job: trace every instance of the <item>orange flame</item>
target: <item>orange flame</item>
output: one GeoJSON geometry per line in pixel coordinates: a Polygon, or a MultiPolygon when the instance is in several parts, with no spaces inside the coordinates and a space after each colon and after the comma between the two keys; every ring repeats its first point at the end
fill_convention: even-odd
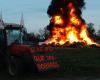
{"type": "MultiPolygon", "coordinates": [[[[95,40],[92,40],[88,35],[88,31],[85,23],[81,21],[83,20],[79,19],[75,13],[75,9],[72,3],[70,3],[69,6],[70,10],[71,9],[69,13],[70,18],[69,22],[67,26],[62,28],[56,27],[54,26],[52,32],[52,36],[48,39],[47,43],[48,41],[48,44],[55,43],[55,44],[59,43],[61,45],[66,44],[64,43],[69,42],[71,44],[73,44],[75,42],[82,42],[86,44],[86,45],[90,45],[94,44],[99,45],[93,41],[95,40]]],[[[52,22],[54,22],[54,25],[62,25],[64,24],[64,22],[62,18],[62,16],[58,15],[54,16],[53,15],[52,22]]]]}
{"type": "Polygon", "coordinates": [[[55,23],[53,24],[62,25],[63,23],[63,19],[62,21],[61,16],[55,16],[53,19],[55,23]]]}

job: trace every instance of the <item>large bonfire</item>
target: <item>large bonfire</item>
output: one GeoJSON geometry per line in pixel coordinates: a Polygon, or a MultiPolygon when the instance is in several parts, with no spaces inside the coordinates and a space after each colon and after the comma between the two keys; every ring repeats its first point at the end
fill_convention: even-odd
{"type": "Polygon", "coordinates": [[[89,34],[87,29],[86,24],[82,17],[81,18],[82,12],[82,11],[84,8],[85,3],[84,0],[52,0],[51,4],[48,9],[48,13],[51,18],[50,24],[47,26],[49,27],[47,27],[50,32],[50,36],[48,40],[47,41],[48,44],[50,44],[54,43],[55,45],[57,44],[64,45],[67,41],[67,43],[71,44],[79,42],[81,42],[87,45],[91,45],[94,44],[98,45],[90,36],[89,38],[89,34]]]}

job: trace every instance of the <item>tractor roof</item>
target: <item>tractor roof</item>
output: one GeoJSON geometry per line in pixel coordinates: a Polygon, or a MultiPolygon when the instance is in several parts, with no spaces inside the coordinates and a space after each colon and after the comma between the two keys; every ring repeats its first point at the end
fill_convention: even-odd
{"type": "Polygon", "coordinates": [[[17,29],[15,30],[19,29],[22,29],[24,27],[22,25],[13,23],[4,23],[4,29],[17,29]]]}

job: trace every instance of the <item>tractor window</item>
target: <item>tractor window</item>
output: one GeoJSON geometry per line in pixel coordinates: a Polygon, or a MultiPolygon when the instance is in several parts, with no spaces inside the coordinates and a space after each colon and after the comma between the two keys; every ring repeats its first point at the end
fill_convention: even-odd
{"type": "Polygon", "coordinates": [[[19,30],[8,30],[6,31],[7,35],[7,40],[8,46],[12,44],[12,43],[16,43],[21,44],[22,39],[21,38],[21,31],[19,30]]]}

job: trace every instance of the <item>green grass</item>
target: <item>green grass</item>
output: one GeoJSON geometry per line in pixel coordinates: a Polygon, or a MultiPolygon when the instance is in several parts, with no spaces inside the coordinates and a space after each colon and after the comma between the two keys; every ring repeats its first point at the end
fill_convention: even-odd
{"type": "MultiPolygon", "coordinates": [[[[45,73],[42,77],[39,75],[42,75],[42,74],[38,75],[34,74],[36,75],[32,74],[29,74],[29,76],[24,75],[26,76],[19,78],[14,78],[12,79],[12,77],[7,79],[17,80],[34,80],[32,79],[37,80],[58,80],[58,78],[65,78],[65,79],[66,80],[67,76],[69,78],[69,77],[71,78],[75,77],[76,78],[77,76],[81,78],[80,79],[75,79],[78,80],[84,80],[86,79],[81,79],[82,75],[83,77],[83,78],[87,76],[96,76],[100,74],[100,48],[81,48],[73,49],[69,49],[65,48],[67,49],[59,49],[53,52],[49,53],[39,53],[35,55],[45,55],[43,56],[53,55],[57,56],[57,60],[55,61],[59,62],[59,63],[61,67],[58,71],[53,71],[49,73],[50,72],[45,73]]],[[[68,80],[72,80],[72,79],[68,79],[68,80]]],[[[2,72],[1,75],[3,75],[2,72]]]]}
{"type": "Polygon", "coordinates": [[[100,48],[61,48],[63,49],[59,48],[57,49],[53,52],[47,53],[39,53],[36,55],[45,55],[43,56],[53,55],[57,57],[56,61],[60,64],[60,68],[57,73],[57,75],[60,74],[59,76],[65,76],[67,74],[79,74],[77,75],[82,74],[100,74],[100,48]]]}
{"type": "Polygon", "coordinates": [[[90,74],[94,73],[92,74],[100,74],[100,48],[77,48],[75,49],[59,49],[52,53],[51,54],[59,56],[58,57],[57,61],[60,63],[61,68],[64,72],[65,74],[68,73],[68,74],[71,73],[72,74],[73,73],[78,74],[76,73],[82,74],[80,73],[84,74],[88,73],[87,74],[89,73],[90,74]]]}

